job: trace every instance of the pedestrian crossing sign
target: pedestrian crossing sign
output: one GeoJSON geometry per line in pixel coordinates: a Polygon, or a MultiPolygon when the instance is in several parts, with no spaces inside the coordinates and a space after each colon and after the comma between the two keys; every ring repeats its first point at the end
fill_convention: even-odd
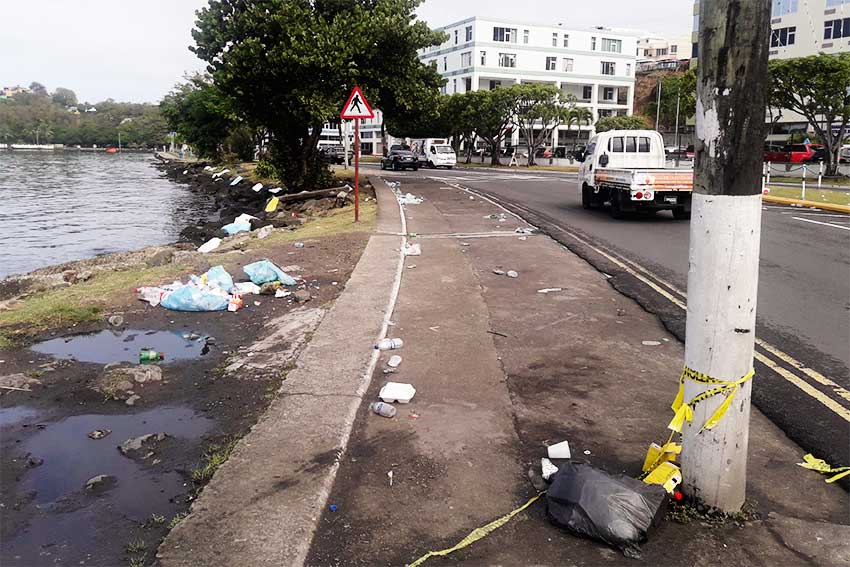
{"type": "Polygon", "coordinates": [[[353,119],[374,118],[374,112],[368,103],[359,87],[355,85],[339,116],[343,119],[353,119]]]}

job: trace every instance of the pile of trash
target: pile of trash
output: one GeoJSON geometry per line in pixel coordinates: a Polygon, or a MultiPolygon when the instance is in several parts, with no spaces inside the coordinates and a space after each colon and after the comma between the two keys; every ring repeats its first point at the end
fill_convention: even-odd
{"type": "MultiPolygon", "coordinates": [[[[381,401],[371,403],[369,407],[375,413],[384,417],[393,418],[396,414],[396,408],[391,404],[396,403],[406,404],[410,402],[416,393],[416,389],[410,384],[389,381],[383,385],[378,396],[381,401]]],[[[401,349],[405,342],[400,338],[384,338],[375,345],[375,350],[394,350],[401,349]]],[[[388,359],[387,367],[384,371],[384,374],[395,373],[402,361],[402,356],[394,355],[388,359]]]]}
{"type": "Polygon", "coordinates": [[[179,281],[161,286],[147,286],[136,289],[137,298],[154,306],[160,305],[168,310],[202,312],[227,310],[233,312],[237,311],[244,306],[243,295],[250,293],[262,293],[265,288],[273,287],[273,292],[279,297],[286,297],[278,288],[282,286],[295,286],[298,282],[269,260],[265,259],[243,266],[243,271],[250,281],[236,283],[231,275],[221,266],[214,266],[200,276],[192,275],[186,283],[179,281]]]}
{"type": "Polygon", "coordinates": [[[386,181],[386,183],[394,193],[398,202],[402,205],[416,205],[421,204],[424,200],[423,198],[415,196],[410,193],[403,194],[401,190],[401,182],[386,181]]]}

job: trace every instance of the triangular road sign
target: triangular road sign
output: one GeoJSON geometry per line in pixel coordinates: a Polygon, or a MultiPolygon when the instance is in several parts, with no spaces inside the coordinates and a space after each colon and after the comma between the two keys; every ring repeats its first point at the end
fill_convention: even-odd
{"type": "Polygon", "coordinates": [[[341,119],[351,119],[374,118],[374,112],[368,103],[359,87],[355,86],[352,91],[340,114],[341,119]]]}

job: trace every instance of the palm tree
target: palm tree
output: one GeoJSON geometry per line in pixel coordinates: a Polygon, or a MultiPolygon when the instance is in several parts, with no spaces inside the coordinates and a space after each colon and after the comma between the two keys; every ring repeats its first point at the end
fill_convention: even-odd
{"type": "Polygon", "coordinates": [[[567,123],[569,129],[574,121],[578,127],[578,132],[573,144],[573,151],[575,151],[577,141],[581,133],[581,128],[583,124],[590,124],[593,120],[593,114],[591,110],[585,107],[574,107],[569,112],[567,123]]]}

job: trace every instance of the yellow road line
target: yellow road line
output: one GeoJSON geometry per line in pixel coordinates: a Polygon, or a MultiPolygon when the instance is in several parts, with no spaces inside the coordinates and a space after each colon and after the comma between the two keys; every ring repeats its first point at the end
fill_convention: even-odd
{"type": "Polygon", "coordinates": [[[813,379],[821,384],[832,388],[836,394],[850,402],[850,392],[828,378],[816,371],[804,365],[792,357],[760,339],[755,339],[756,344],[763,348],[781,360],[801,371],[813,379]]]}

